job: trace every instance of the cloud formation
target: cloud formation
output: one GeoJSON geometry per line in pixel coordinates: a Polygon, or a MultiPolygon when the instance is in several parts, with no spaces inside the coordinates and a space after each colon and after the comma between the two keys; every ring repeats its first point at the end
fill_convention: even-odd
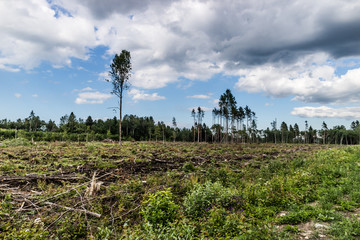
{"type": "Polygon", "coordinates": [[[113,97],[113,95],[99,92],[94,90],[89,87],[88,87],[81,90],[80,91],[75,101],[76,104],[101,104],[105,101],[113,97]]]}
{"type": "MultiPolygon", "coordinates": [[[[132,83],[136,88],[151,89],[162,88],[183,78],[205,81],[218,73],[240,76],[236,88],[251,92],[262,92],[266,95],[274,97],[286,97],[291,96],[297,101],[316,103],[342,103],[358,101],[360,86],[355,80],[359,73],[360,66],[340,76],[337,72],[337,66],[330,62],[350,57],[359,60],[360,50],[360,2],[351,0],[315,1],[308,0],[298,1],[276,0],[263,1],[227,0],[222,1],[210,0],[123,0],[120,5],[117,0],[71,0],[0,1],[0,69],[8,71],[16,71],[35,68],[43,62],[49,62],[55,67],[70,66],[73,58],[88,60],[90,50],[98,46],[108,47],[107,56],[112,56],[126,48],[132,53],[133,69],[132,83]]],[[[144,92],[132,95],[139,98],[156,99],[160,97],[156,95],[147,96],[144,92]]]]}
{"type": "Polygon", "coordinates": [[[270,65],[266,65],[239,72],[243,77],[240,77],[235,86],[239,90],[251,92],[261,92],[268,96],[280,98],[293,96],[293,100],[308,103],[313,103],[326,104],[330,103],[335,104],[358,102],[360,101],[360,68],[353,69],[340,76],[335,75],[335,67],[327,65],[318,65],[314,64],[307,67],[303,66],[297,67],[292,66],[278,67],[276,68],[270,65]]]}
{"type": "Polygon", "coordinates": [[[360,119],[360,107],[353,107],[337,108],[333,108],[325,106],[321,106],[319,107],[302,107],[294,108],[291,114],[295,116],[311,118],[340,118],[348,120],[356,119],[360,119]]]}
{"type": "Polygon", "coordinates": [[[211,97],[207,95],[194,95],[192,96],[187,96],[187,98],[202,99],[208,99],[211,97]]]}
{"type": "Polygon", "coordinates": [[[38,0],[32,1],[21,0],[19,1],[0,1],[0,69],[13,71],[17,71],[21,68],[26,69],[31,69],[37,66],[43,62],[50,62],[54,67],[58,67],[71,64],[71,58],[88,59],[88,49],[96,46],[96,36],[94,31],[94,27],[90,20],[80,16],[69,16],[53,8],[45,1],[38,0]]]}
{"type": "Polygon", "coordinates": [[[163,100],[166,99],[164,96],[159,96],[158,93],[153,93],[151,94],[145,93],[145,91],[133,88],[128,91],[128,95],[136,102],[140,100],[151,101],[163,100]]]}

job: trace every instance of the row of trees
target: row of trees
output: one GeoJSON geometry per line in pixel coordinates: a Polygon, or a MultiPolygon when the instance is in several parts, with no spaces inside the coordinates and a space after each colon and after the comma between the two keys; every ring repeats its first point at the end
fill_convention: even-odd
{"type": "MultiPolygon", "coordinates": [[[[111,119],[104,120],[100,119],[93,119],[90,115],[86,119],[78,118],[72,112],[61,117],[58,125],[52,120],[47,121],[41,120],[32,110],[28,118],[11,121],[6,119],[0,120],[0,129],[13,131],[0,131],[0,138],[7,138],[16,137],[16,132],[25,132],[24,137],[36,140],[74,140],[85,141],[110,139],[114,140],[118,140],[119,136],[119,119],[115,117],[111,119]]],[[[199,128],[204,130],[197,136],[204,141],[211,142],[211,129],[205,124],[195,128],[178,128],[175,117],[172,121],[172,127],[161,121],[156,123],[152,117],[140,117],[133,115],[125,115],[122,120],[121,130],[123,140],[148,141],[193,141],[193,132],[199,128]]]]}
{"type": "Polygon", "coordinates": [[[281,141],[283,143],[297,143],[299,142],[304,143],[341,144],[360,144],[360,125],[358,120],[352,122],[349,130],[346,127],[342,125],[335,126],[330,130],[325,122],[322,123],[322,128],[318,130],[314,129],[311,125],[310,127],[307,120],[304,124],[305,130],[301,132],[297,123],[288,126],[285,122],[282,122],[279,129],[277,127],[277,122],[275,119],[271,124],[272,128],[271,130],[268,128],[262,132],[266,142],[277,142],[281,141]]]}
{"type": "MultiPolygon", "coordinates": [[[[324,121],[321,129],[317,130],[310,126],[306,120],[304,123],[304,130],[301,131],[297,122],[293,125],[281,122],[278,127],[277,119],[270,123],[271,126],[264,130],[260,130],[256,128],[256,120],[255,113],[247,106],[244,108],[240,107],[236,107],[236,102],[229,90],[219,102],[219,108],[213,109],[213,123],[212,127],[207,126],[203,121],[205,111],[200,107],[192,110],[191,115],[194,121],[194,125],[190,128],[178,128],[175,117],[172,120],[172,127],[162,122],[155,122],[153,117],[140,117],[133,115],[125,115],[122,120],[122,124],[121,128],[123,135],[122,140],[149,141],[185,141],[189,142],[193,141],[218,142],[256,142],[291,143],[344,144],[360,144],[360,125],[359,121],[353,121],[349,129],[344,126],[336,126],[331,129],[329,129],[324,121]]],[[[11,121],[6,119],[0,120],[0,139],[17,137],[17,133],[24,132],[23,136],[37,140],[68,140],[85,141],[111,139],[118,140],[119,134],[119,119],[115,117],[111,119],[104,120],[100,119],[94,119],[90,116],[85,119],[77,118],[73,112],[60,118],[60,123],[56,124],[54,120],[44,121],[32,111],[27,118],[11,121]]]]}

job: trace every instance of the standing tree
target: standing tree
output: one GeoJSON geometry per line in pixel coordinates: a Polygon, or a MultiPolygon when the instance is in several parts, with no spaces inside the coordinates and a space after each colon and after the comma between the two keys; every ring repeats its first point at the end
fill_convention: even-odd
{"type": "Polygon", "coordinates": [[[308,122],[306,119],[305,124],[305,143],[309,143],[308,137],[309,133],[308,135],[309,128],[308,127],[308,122]]]}
{"type": "Polygon", "coordinates": [[[298,143],[300,136],[299,138],[300,132],[299,127],[297,123],[295,123],[294,126],[294,132],[295,138],[297,141],[298,143]]]}
{"type": "Polygon", "coordinates": [[[281,137],[282,143],[287,143],[288,137],[287,138],[288,133],[288,129],[287,124],[283,121],[281,124],[280,128],[281,130],[281,137]]]}
{"type": "Polygon", "coordinates": [[[276,138],[276,136],[277,132],[276,134],[277,130],[277,119],[275,119],[272,123],[271,121],[272,130],[274,133],[275,145],[277,143],[276,138]]]}
{"type": "Polygon", "coordinates": [[[191,113],[191,117],[193,117],[194,121],[194,137],[193,141],[195,142],[195,134],[196,120],[196,114],[195,109],[192,109],[191,113]]]}
{"type": "Polygon", "coordinates": [[[111,93],[116,95],[119,99],[119,106],[118,108],[120,113],[119,126],[119,143],[121,146],[121,139],[122,133],[121,129],[122,113],[122,104],[123,92],[124,88],[125,90],[129,88],[128,80],[129,80],[131,69],[132,71],[130,52],[126,51],[127,50],[122,50],[121,54],[119,55],[116,54],[113,60],[113,63],[109,66],[111,67],[111,71],[109,72],[112,79],[106,81],[110,82],[111,81],[113,85],[113,89],[111,93]]]}
{"type": "Polygon", "coordinates": [[[197,109],[197,117],[198,123],[197,121],[198,125],[198,142],[200,142],[200,133],[202,122],[202,120],[204,116],[204,110],[199,106],[197,109]]]}
{"type": "Polygon", "coordinates": [[[323,121],[322,126],[322,130],[323,144],[326,144],[327,133],[328,129],[327,124],[326,125],[325,121],[323,121]]]}
{"type": "Polygon", "coordinates": [[[176,137],[177,125],[175,117],[174,116],[172,120],[173,130],[173,141],[175,142],[176,141],[176,137]]]}

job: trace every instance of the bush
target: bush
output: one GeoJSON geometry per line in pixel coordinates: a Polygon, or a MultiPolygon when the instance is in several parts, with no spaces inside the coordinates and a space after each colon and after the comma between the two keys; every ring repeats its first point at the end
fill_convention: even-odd
{"type": "Polygon", "coordinates": [[[360,235],[360,222],[358,219],[354,218],[345,218],[341,221],[335,223],[331,225],[331,229],[329,231],[332,235],[336,237],[336,239],[358,239],[360,235]]]}
{"type": "Polygon", "coordinates": [[[184,201],[185,213],[193,218],[201,217],[205,214],[208,213],[212,206],[213,205],[217,205],[233,211],[241,211],[244,204],[243,199],[239,196],[236,191],[229,188],[225,188],[218,182],[213,183],[211,182],[207,182],[204,184],[196,184],[192,191],[187,195],[184,201]]]}
{"type": "Polygon", "coordinates": [[[6,140],[2,143],[5,144],[7,146],[30,146],[31,144],[32,143],[28,140],[24,138],[18,138],[14,139],[6,140]]]}
{"type": "Polygon", "coordinates": [[[169,188],[168,190],[160,191],[154,194],[150,195],[149,199],[145,202],[146,206],[143,208],[142,213],[146,221],[155,226],[160,225],[166,225],[172,222],[176,219],[177,209],[180,207],[173,202],[173,196],[169,188]]]}
{"type": "Polygon", "coordinates": [[[195,171],[195,167],[192,162],[188,162],[184,164],[182,168],[185,172],[191,172],[195,171]]]}

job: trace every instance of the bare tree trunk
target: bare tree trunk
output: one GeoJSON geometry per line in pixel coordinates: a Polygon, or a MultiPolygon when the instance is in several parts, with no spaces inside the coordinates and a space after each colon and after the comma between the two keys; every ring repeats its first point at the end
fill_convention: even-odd
{"type": "Polygon", "coordinates": [[[121,88],[120,95],[120,104],[119,108],[120,112],[119,129],[119,145],[121,145],[122,129],[122,90],[121,88]]]}
{"type": "Polygon", "coordinates": [[[276,136],[276,129],[274,132],[275,140],[275,145],[277,143],[276,136]]]}
{"type": "Polygon", "coordinates": [[[206,129],[205,127],[205,140],[204,138],[205,144],[207,142],[206,129]]]}
{"type": "Polygon", "coordinates": [[[198,123],[198,142],[200,142],[200,125],[198,123]]]}
{"type": "Polygon", "coordinates": [[[165,126],[164,128],[165,124],[163,127],[163,145],[165,142],[165,137],[164,130],[165,126]]]}

